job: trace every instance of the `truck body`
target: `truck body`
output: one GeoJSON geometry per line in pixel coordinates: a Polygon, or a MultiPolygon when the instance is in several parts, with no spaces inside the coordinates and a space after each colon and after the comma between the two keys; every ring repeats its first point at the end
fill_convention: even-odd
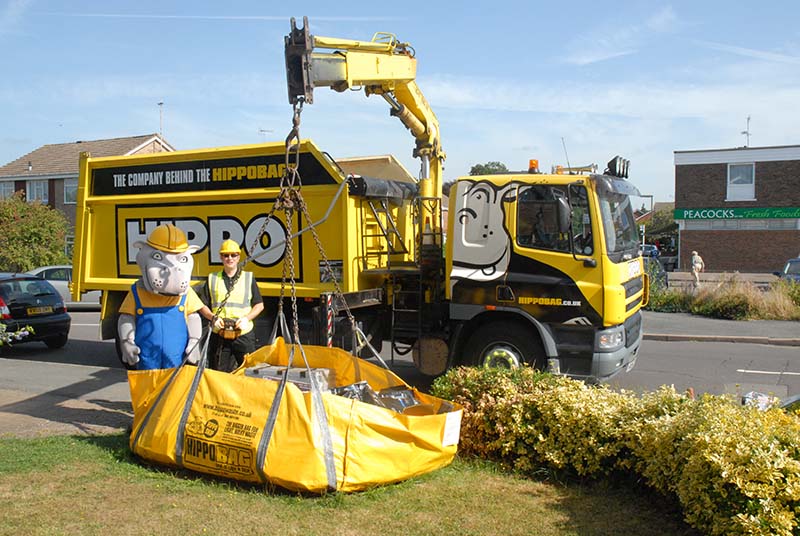
{"type": "MultiPolygon", "coordinates": [[[[415,83],[415,62],[409,46],[384,33],[369,43],[314,37],[293,25],[285,41],[289,98],[296,106],[311,102],[314,87],[326,86],[339,91],[356,86],[384,97],[415,139],[414,155],[423,161],[419,178],[348,173],[310,140],[265,144],[108,158],[81,157],[75,246],[73,294],[102,289],[101,333],[104,339],[115,338],[117,309],[130,285],[138,278],[134,244],[161,223],[170,222],[183,229],[195,246],[195,280],[221,268],[216,252],[224,239],[231,238],[243,245],[265,302],[265,319],[273,319],[281,293],[287,229],[293,244],[299,331],[303,342],[354,348],[352,328],[346,308],[377,349],[386,340],[394,352],[413,352],[414,362],[423,373],[435,375],[457,364],[516,366],[524,363],[591,381],[602,381],[633,366],[642,339],[641,312],[648,298],[648,278],[644,273],[630,197],[640,194],[627,180],[627,161],[614,157],[603,174],[591,168],[543,174],[534,165],[526,172],[458,178],[450,189],[447,217],[443,219],[442,166],[444,159],[436,118],[415,83]],[[291,222],[273,210],[291,150],[311,222],[298,215],[291,222]],[[333,55],[313,51],[320,46],[338,49],[333,55]],[[321,249],[308,231],[312,226],[318,235],[321,249]],[[339,295],[326,265],[340,283],[339,295]]],[[[370,173],[381,175],[381,166],[370,166],[370,173]]]]}

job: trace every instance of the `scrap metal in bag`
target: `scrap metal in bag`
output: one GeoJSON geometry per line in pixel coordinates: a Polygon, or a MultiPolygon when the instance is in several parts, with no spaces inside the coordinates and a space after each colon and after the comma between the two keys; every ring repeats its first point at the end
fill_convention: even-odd
{"type": "MultiPolygon", "coordinates": [[[[335,385],[335,374],[331,369],[324,368],[289,367],[287,381],[293,383],[302,391],[310,391],[312,378],[322,389],[328,389],[335,385]]],[[[278,366],[267,364],[260,364],[245,369],[245,376],[280,381],[287,369],[285,366],[278,366]]]]}

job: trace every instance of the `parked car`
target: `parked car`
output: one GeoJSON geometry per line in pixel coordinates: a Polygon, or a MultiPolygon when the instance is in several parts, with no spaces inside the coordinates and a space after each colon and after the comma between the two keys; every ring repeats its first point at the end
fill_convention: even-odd
{"type": "Polygon", "coordinates": [[[42,341],[50,348],[62,348],[67,342],[71,324],[71,319],[66,310],[64,301],[58,291],[47,281],[32,275],[0,273],[0,321],[5,325],[8,332],[15,332],[27,326],[31,327],[33,332],[13,343],[17,344],[25,342],[42,341]]]}
{"type": "Polygon", "coordinates": [[[800,282],[800,257],[792,259],[790,259],[787,261],[782,271],[778,272],[774,272],[774,276],[775,275],[784,280],[796,282],[800,282]]]}
{"type": "Polygon", "coordinates": [[[651,244],[642,244],[640,248],[640,254],[644,257],[649,257],[656,258],[660,256],[659,248],[655,245],[651,244]]]}
{"type": "Polygon", "coordinates": [[[92,291],[82,294],[80,301],[76,302],[72,300],[69,288],[72,278],[72,265],[57,265],[55,266],[42,266],[26,273],[43,278],[53,285],[59,292],[69,310],[84,309],[100,309],[100,303],[101,291],[92,291]]]}

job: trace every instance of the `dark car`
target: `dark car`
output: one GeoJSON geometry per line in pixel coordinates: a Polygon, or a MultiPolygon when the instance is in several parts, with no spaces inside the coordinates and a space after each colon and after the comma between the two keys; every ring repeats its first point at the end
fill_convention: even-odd
{"type": "Polygon", "coordinates": [[[778,277],[787,281],[796,282],[800,282],[800,257],[792,259],[789,259],[781,272],[774,272],[778,277]]]}
{"type": "Polygon", "coordinates": [[[50,348],[61,348],[67,343],[71,322],[61,295],[52,285],[45,280],[31,275],[0,273],[0,322],[6,326],[7,332],[15,332],[24,327],[31,327],[34,332],[12,343],[17,344],[24,342],[42,341],[50,348]]]}
{"type": "Polygon", "coordinates": [[[660,256],[660,251],[657,245],[651,244],[642,244],[640,247],[640,252],[643,257],[649,257],[656,258],[660,256]]]}

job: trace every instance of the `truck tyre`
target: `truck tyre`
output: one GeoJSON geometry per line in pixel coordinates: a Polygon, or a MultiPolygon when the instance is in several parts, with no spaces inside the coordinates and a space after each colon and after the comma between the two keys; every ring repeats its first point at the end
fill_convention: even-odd
{"type": "Polygon", "coordinates": [[[484,366],[508,368],[514,368],[526,363],[539,370],[545,370],[546,357],[538,336],[535,332],[533,326],[525,327],[519,323],[493,322],[482,326],[470,337],[465,348],[464,363],[475,366],[484,366]]]}

